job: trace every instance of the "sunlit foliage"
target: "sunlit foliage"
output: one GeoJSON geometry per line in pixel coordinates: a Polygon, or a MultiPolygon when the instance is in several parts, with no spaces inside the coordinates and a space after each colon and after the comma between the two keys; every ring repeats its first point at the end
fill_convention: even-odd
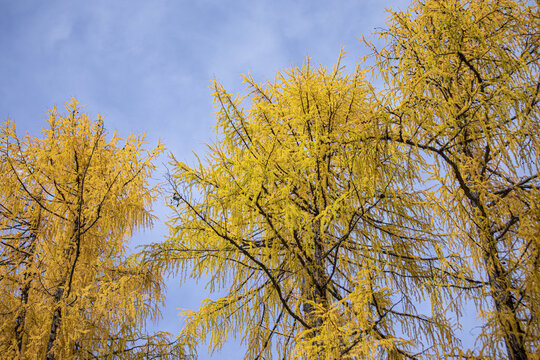
{"type": "Polygon", "coordinates": [[[148,255],[156,267],[177,269],[188,277],[209,279],[208,288],[226,295],[215,300],[206,300],[198,311],[185,313],[186,326],[179,336],[186,344],[193,346],[208,337],[210,349],[217,349],[233,335],[247,344],[246,358],[318,358],[322,359],[357,358],[409,358],[420,352],[434,357],[449,350],[456,342],[439,300],[449,289],[439,285],[462,282],[442,267],[436,249],[444,237],[428,232],[431,226],[423,199],[411,192],[417,182],[415,167],[409,162],[407,153],[383,141],[364,141],[368,134],[381,136],[386,126],[377,117],[379,111],[370,86],[359,69],[347,75],[339,63],[331,70],[313,67],[308,61],[303,67],[290,69],[278,74],[273,83],[260,84],[246,76],[247,96],[234,98],[218,83],[214,83],[214,98],[218,108],[217,128],[220,141],[209,147],[207,156],[193,167],[174,159],[171,234],[169,240],[148,249],[148,255]],[[421,312],[417,305],[422,301],[432,305],[427,312],[421,312]]]}
{"type": "Polygon", "coordinates": [[[147,358],[148,353],[164,358],[171,355],[167,349],[168,337],[160,333],[150,337],[142,331],[147,317],[157,317],[157,307],[162,301],[162,281],[160,273],[151,273],[134,257],[126,257],[126,243],[135,229],[149,227],[154,220],[149,208],[158,191],[149,185],[148,179],[154,168],[152,162],[163,150],[161,143],[153,150],[144,149],[144,136],[130,136],[124,141],[115,134],[108,137],[101,118],[94,122],[84,113],[75,99],[66,104],[67,116],[60,115],[55,108],[50,111],[47,125],[40,137],[28,136],[19,139],[12,121],[2,123],[0,140],[0,359],[42,359],[147,358]]]}
{"type": "Polygon", "coordinates": [[[540,64],[539,60],[540,22],[538,3],[508,0],[433,1],[414,1],[409,11],[391,14],[389,29],[382,33],[388,44],[384,49],[375,49],[379,62],[375,71],[383,76],[387,84],[385,124],[387,142],[405,144],[416,164],[422,164],[424,176],[434,187],[424,195],[432,198],[431,211],[449,228],[448,245],[466,259],[466,271],[473,274],[482,286],[473,291],[460,292],[457,301],[468,299],[474,301],[484,324],[473,354],[481,357],[517,359],[533,358],[540,345],[540,264],[538,223],[540,126],[539,117],[540,64]]]}
{"type": "Polygon", "coordinates": [[[227,295],[204,302],[199,311],[185,313],[187,324],[179,338],[193,346],[208,336],[210,349],[219,348],[231,335],[240,337],[247,346],[246,358],[381,358],[486,358],[531,359],[539,347],[539,182],[538,178],[539,146],[538,95],[540,87],[538,54],[539,34],[538,4],[508,0],[414,1],[409,10],[390,14],[388,28],[380,34],[387,45],[381,49],[372,45],[377,62],[373,73],[385,82],[383,93],[375,93],[359,69],[348,75],[338,65],[331,71],[306,65],[279,73],[273,83],[260,84],[246,76],[247,96],[234,98],[215,82],[219,142],[209,147],[208,156],[193,167],[174,159],[171,235],[169,241],[149,247],[147,254],[158,268],[176,269],[188,277],[209,279],[209,287],[227,295]],[[483,325],[474,348],[467,350],[456,336],[464,307],[475,306],[483,325]]]}
{"type": "Polygon", "coordinates": [[[538,1],[494,0],[414,0],[408,10],[389,14],[388,28],[380,33],[384,46],[370,44],[376,64],[371,68],[381,92],[368,82],[360,66],[348,74],[341,65],[342,54],[332,69],[305,64],[278,73],[273,82],[260,83],[247,75],[245,95],[231,96],[218,81],[213,84],[218,140],[208,148],[206,156],[189,165],[172,157],[170,238],[147,247],[143,258],[125,255],[125,242],[135,229],[151,225],[150,205],[156,193],[147,180],[162,145],[151,151],[143,150],[143,139],[131,136],[124,142],[115,135],[108,140],[101,120],[92,123],[73,100],[65,117],[52,110],[42,138],[18,138],[11,122],[3,124],[0,147],[0,249],[0,357],[32,359],[181,357],[163,333],[149,338],[140,328],[147,316],[154,317],[161,300],[161,273],[168,271],[205,282],[215,298],[205,300],[198,311],[184,311],[185,326],[178,337],[178,344],[194,350],[206,341],[213,352],[234,336],[245,344],[245,359],[319,359],[534,359],[540,348],[540,122],[539,118],[540,66],[539,60],[540,24],[538,1]],[[464,310],[475,309],[482,326],[473,347],[467,348],[460,337],[464,310]]]}

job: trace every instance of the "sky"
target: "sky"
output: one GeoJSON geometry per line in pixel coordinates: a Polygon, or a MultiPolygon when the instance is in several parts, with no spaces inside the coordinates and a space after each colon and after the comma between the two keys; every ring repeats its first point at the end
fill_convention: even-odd
{"type": "MultiPolygon", "coordinates": [[[[60,108],[73,96],[87,106],[84,111],[96,118],[98,114],[103,115],[106,129],[124,136],[146,132],[150,148],[160,139],[165,143],[167,150],[180,160],[191,163],[195,160],[193,152],[204,156],[205,145],[215,140],[215,117],[209,85],[214,78],[223,83],[229,91],[236,93],[244,88],[240,75],[250,72],[257,81],[272,80],[277,72],[292,65],[300,66],[309,55],[313,64],[334,65],[342,46],[348,54],[345,63],[351,71],[359,57],[368,55],[369,51],[359,39],[385,27],[386,9],[405,10],[409,1],[360,0],[348,1],[220,0],[158,0],[152,1],[130,0],[96,0],[92,1],[70,0],[0,0],[0,121],[14,120],[20,135],[27,131],[34,136],[46,125],[47,111],[55,105],[60,108]]],[[[181,325],[177,315],[179,308],[196,310],[203,299],[210,296],[202,283],[187,282],[180,287],[177,279],[169,278],[166,306],[162,311],[163,319],[149,328],[177,333],[181,325]]],[[[162,241],[168,232],[164,223],[169,213],[161,198],[154,207],[158,220],[153,229],[137,235],[131,245],[162,241]]],[[[238,342],[229,342],[220,353],[208,354],[205,348],[199,349],[199,359],[241,359],[238,342]]],[[[154,175],[155,181],[162,181],[167,170],[163,156],[154,175]]]]}

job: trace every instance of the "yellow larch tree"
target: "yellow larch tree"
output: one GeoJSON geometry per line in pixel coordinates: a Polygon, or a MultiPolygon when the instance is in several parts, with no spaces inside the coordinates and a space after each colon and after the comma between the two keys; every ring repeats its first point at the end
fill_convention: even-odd
{"type": "MultiPolygon", "coordinates": [[[[219,141],[209,147],[207,156],[193,166],[173,159],[170,234],[168,241],[147,248],[147,257],[156,269],[171,269],[191,278],[207,280],[209,289],[221,295],[213,300],[205,300],[198,311],[185,311],[186,325],[178,338],[189,347],[208,340],[211,350],[219,349],[232,335],[246,344],[245,359],[281,358],[332,359],[374,358],[411,359],[430,356],[436,358],[458,343],[440,305],[452,286],[469,284],[442,264],[436,250],[444,236],[430,233],[431,224],[425,212],[425,200],[412,192],[417,181],[415,165],[408,161],[408,154],[384,141],[364,141],[364,134],[379,134],[385,126],[377,120],[378,111],[370,86],[359,69],[350,74],[345,73],[339,62],[333,69],[311,66],[308,60],[301,68],[293,67],[277,75],[274,82],[258,83],[247,75],[247,95],[233,97],[218,83],[214,83],[214,99],[217,104],[217,128],[219,141]],[[422,300],[427,307],[417,306],[422,300]]],[[[446,261],[458,262],[453,254],[446,261]]]]}
{"type": "Polygon", "coordinates": [[[81,107],[74,98],[66,107],[68,114],[64,116],[52,109],[41,137],[26,136],[22,139],[17,136],[14,123],[7,121],[2,125],[0,139],[0,354],[1,359],[118,359],[159,357],[170,358],[176,356],[169,346],[170,341],[164,332],[149,336],[142,330],[147,317],[155,318],[162,299],[162,274],[150,272],[136,257],[127,255],[127,240],[136,229],[149,227],[154,222],[150,207],[159,189],[149,185],[148,179],[154,168],[152,162],[163,150],[161,143],[153,150],[144,149],[144,136],[130,136],[124,141],[115,134],[108,136],[101,119],[93,121],[81,111],[81,107]]]}
{"type": "Polygon", "coordinates": [[[471,357],[519,360],[532,359],[540,350],[540,264],[538,223],[540,126],[539,117],[540,64],[539,60],[540,22],[538,3],[509,0],[415,0],[408,10],[391,14],[388,30],[380,34],[388,41],[385,48],[375,49],[378,59],[376,72],[382,75],[388,85],[383,114],[386,130],[379,138],[406,146],[414,163],[421,165],[424,178],[433,186],[423,197],[431,198],[431,212],[443,221],[450,234],[447,238],[449,247],[462,254],[465,265],[483,285],[475,291],[462,292],[459,298],[473,300],[484,322],[475,350],[468,353],[471,357]]]}

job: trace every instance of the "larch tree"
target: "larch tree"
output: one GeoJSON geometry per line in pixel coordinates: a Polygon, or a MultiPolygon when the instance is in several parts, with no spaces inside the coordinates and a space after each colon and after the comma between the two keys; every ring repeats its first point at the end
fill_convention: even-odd
{"type": "MultiPolygon", "coordinates": [[[[448,353],[458,342],[441,306],[451,287],[469,284],[443,264],[436,250],[444,247],[444,236],[432,233],[424,199],[413,192],[418,180],[415,166],[400,146],[383,141],[365,141],[365,134],[380,134],[384,126],[377,117],[379,112],[370,86],[359,69],[347,75],[339,63],[331,70],[313,67],[308,61],[300,68],[295,67],[277,74],[274,82],[258,83],[246,76],[247,96],[234,98],[218,83],[214,83],[214,99],[217,104],[217,132],[220,140],[209,147],[207,156],[193,167],[173,158],[170,239],[147,248],[148,261],[156,268],[177,271],[187,277],[207,280],[209,289],[223,296],[204,302],[199,310],[185,312],[186,325],[178,338],[187,345],[194,346],[208,337],[210,350],[218,349],[232,336],[241,338],[247,349],[244,358],[255,359],[283,358],[330,359],[372,358],[411,359],[448,353]],[[419,307],[421,301],[431,305],[419,307]]],[[[452,255],[444,261],[460,262],[452,255]]]]}
{"type": "Polygon", "coordinates": [[[150,227],[154,218],[150,208],[158,189],[149,185],[148,179],[154,168],[152,162],[163,150],[161,143],[153,150],[144,149],[144,136],[130,136],[124,141],[116,135],[107,136],[102,120],[92,121],[81,109],[76,99],[66,104],[67,116],[60,115],[55,108],[50,111],[47,128],[43,129],[41,137],[26,136],[22,139],[17,136],[14,123],[8,121],[2,125],[0,139],[0,359],[85,359],[172,358],[176,356],[169,346],[170,341],[164,333],[146,335],[143,326],[148,316],[156,318],[162,299],[162,274],[150,272],[135,256],[127,256],[127,241],[135,229],[150,227]]]}
{"type": "Polygon", "coordinates": [[[449,232],[447,239],[449,247],[462,254],[466,266],[482,285],[475,291],[462,292],[459,298],[473,300],[484,323],[475,351],[468,352],[470,357],[519,360],[532,359],[540,349],[540,235],[538,231],[540,126],[539,117],[540,64],[539,60],[540,26],[538,2],[502,0],[435,1],[414,1],[409,11],[393,13],[390,18],[389,29],[381,33],[388,45],[384,48],[376,49],[378,60],[376,71],[385,78],[387,86],[385,120],[385,133],[378,138],[406,146],[414,163],[421,165],[425,180],[434,186],[423,197],[432,198],[431,206],[433,214],[444,222],[449,232]]]}

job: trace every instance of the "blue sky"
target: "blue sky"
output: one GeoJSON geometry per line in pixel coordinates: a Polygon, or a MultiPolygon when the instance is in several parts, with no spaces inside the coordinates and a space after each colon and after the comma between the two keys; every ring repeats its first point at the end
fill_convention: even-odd
{"type": "Polygon", "coordinates": [[[88,106],[87,110],[93,114],[100,113],[106,117],[106,126],[124,133],[147,131],[151,141],[161,137],[176,156],[189,155],[190,149],[202,150],[201,144],[210,141],[213,119],[209,83],[214,76],[234,92],[242,88],[240,74],[251,71],[256,79],[273,78],[275,72],[291,64],[299,66],[308,54],[314,63],[333,64],[342,44],[349,53],[347,61],[351,65],[368,50],[356,39],[384,25],[385,7],[405,8],[405,1],[338,1],[334,3],[323,1],[122,1],[60,1],[0,0],[0,43],[3,55],[0,60],[0,119],[12,118],[23,130],[34,131],[42,125],[47,109],[54,105],[60,105],[74,95],[88,106]]]}
{"type": "MultiPolygon", "coordinates": [[[[54,105],[60,106],[73,96],[88,105],[85,111],[97,117],[98,112],[105,117],[105,126],[111,132],[117,130],[121,136],[145,132],[152,147],[159,137],[178,159],[189,162],[194,160],[193,151],[203,155],[206,144],[215,138],[212,100],[208,86],[214,77],[233,93],[243,89],[240,74],[250,71],[256,80],[273,79],[276,72],[292,65],[301,65],[308,54],[314,63],[333,65],[342,46],[349,53],[345,63],[352,69],[358,57],[367,55],[368,51],[358,38],[385,26],[385,8],[406,9],[408,1],[361,0],[353,1],[223,1],[210,0],[190,1],[179,0],[135,1],[0,0],[0,120],[13,119],[21,134],[27,131],[36,136],[45,122],[47,110],[54,105]]],[[[187,283],[180,288],[177,281],[169,279],[167,306],[163,311],[164,319],[153,327],[176,333],[180,327],[176,308],[196,309],[201,300],[209,296],[203,284],[187,283]]],[[[154,229],[137,236],[136,243],[159,241],[165,236],[167,211],[160,199],[154,208],[160,218],[154,229]]],[[[237,343],[231,343],[220,353],[210,356],[201,348],[199,358],[241,359],[237,343]]],[[[166,169],[160,164],[154,178],[162,179],[166,169]]]]}

